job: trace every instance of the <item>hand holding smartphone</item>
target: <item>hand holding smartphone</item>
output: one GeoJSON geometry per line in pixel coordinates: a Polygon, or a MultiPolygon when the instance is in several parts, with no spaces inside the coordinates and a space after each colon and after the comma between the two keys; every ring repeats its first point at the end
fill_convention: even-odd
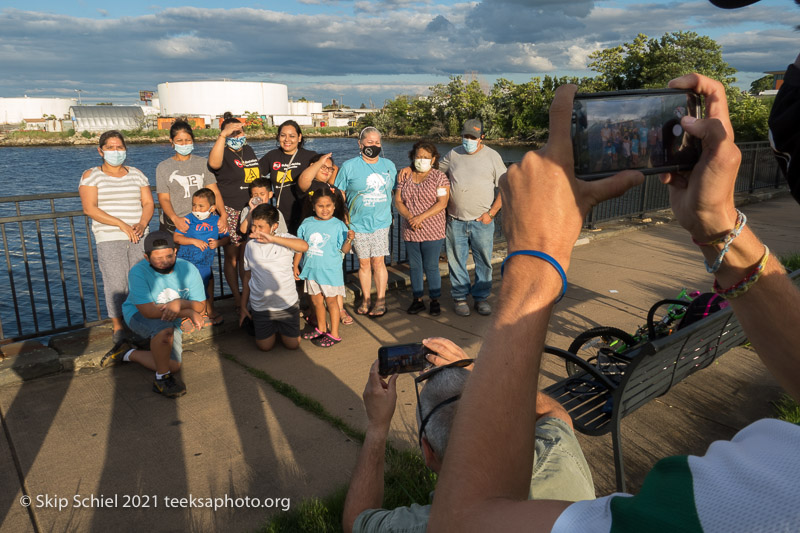
{"type": "Polygon", "coordinates": [[[408,344],[400,344],[380,347],[378,351],[379,367],[379,375],[384,376],[400,373],[418,372],[424,370],[428,364],[427,355],[433,352],[426,347],[421,343],[410,343],[408,344]]]}
{"type": "Polygon", "coordinates": [[[638,170],[645,174],[654,174],[692,169],[699,159],[701,151],[701,142],[684,131],[679,122],[683,116],[702,118],[701,96],[689,91],[672,89],[657,90],[641,90],[576,94],[573,105],[572,137],[576,178],[587,180],[593,180],[611,176],[622,170],[631,169],[638,170]]]}

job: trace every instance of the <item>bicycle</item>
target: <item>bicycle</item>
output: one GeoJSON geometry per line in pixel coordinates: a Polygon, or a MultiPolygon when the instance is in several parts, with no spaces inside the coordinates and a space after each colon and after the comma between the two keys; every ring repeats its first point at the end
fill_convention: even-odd
{"type": "MultiPolygon", "coordinates": [[[[620,379],[630,361],[625,354],[631,347],[670,335],[677,329],[676,324],[685,316],[690,304],[700,295],[699,291],[688,292],[684,287],[676,298],[660,300],[649,309],[646,324],[642,325],[632,335],[616,327],[602,326],[592,328],[578,335],[570,345],[568,351],[592,364],[605,375],[616,381],[620,379]],[[656,321],[657,312],[665,305],[667,306],[664,316],[656,321]]],[[[566,362],[566,370],[570,377],[583,371],[574,362],[566,362]]]]}

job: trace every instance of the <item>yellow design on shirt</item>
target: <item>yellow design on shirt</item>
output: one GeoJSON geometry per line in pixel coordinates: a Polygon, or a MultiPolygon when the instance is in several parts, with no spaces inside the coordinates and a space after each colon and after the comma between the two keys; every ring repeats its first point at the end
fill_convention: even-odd
{"type": "Polygon", "coordinates": [[[257,167],[244,168],[245,176],[244,183],[250,183],[259,178],[260,176],[259,168],[257,167]]]}
{"type": "Polygon", "coordinates": [[[276,182],[281,184],[294,182],[293,181],[291,170],[285,171],[287,172],[280,171],[277,173],[276,182]]]}

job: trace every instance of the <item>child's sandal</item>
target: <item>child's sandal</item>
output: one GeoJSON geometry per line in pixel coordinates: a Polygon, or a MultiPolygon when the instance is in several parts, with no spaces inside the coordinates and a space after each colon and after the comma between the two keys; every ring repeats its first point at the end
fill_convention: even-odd
{"type": "Polygon", "coordinates": [[[353,323],[354,321],[353,317],[349,315],[345,308],[341,308],[340,311],[340,322],[344,325],[349,325],[353,323]]]}
{"type": "Polygon", "coordinates": [[[307,332],[302,335],[303,339],[308,340],[312,340],[312,341],[319,338],[320,337],[325,335],[325,332],[320,331],[319,329],[315,327],[313,331],[307,332]]]}
{"type": "Polygon", "coordinates": [[[327,332],[323,334],[312,340],[313,343],[318,346],[324,348],[331,347],[339,343],[343,339],[334,337],[329,333],[327,332]]]}

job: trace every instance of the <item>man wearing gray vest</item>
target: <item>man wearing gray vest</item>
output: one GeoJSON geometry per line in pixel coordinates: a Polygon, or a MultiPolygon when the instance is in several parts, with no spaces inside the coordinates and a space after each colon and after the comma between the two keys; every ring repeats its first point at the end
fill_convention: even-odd
{"type": "Polygon", "coordinates": [[[447,212],[446,244],[451,285],[451,294],[455,302],[454,311],[458,316],[468,316],[470,312],[466,296],[472,296],[476,310],[483,315],[490,315],[491,308],[487,300],[491,292],[492,280],[492,267],[491,263],[494,231],[494,218],[501,208],[501,195],[495,193],[499,179],[507,171],[502,159],[495,150],[483,144],[484,135],[481,121],[477,119],[468,119],[462,129],[462,145],[454,148],[439,161],[439,169],[448,175],[451,186],[447,212]],[[472,285],[466,266],[470,250],[472,251],[475,267],[475,281],[472,285]]]}

